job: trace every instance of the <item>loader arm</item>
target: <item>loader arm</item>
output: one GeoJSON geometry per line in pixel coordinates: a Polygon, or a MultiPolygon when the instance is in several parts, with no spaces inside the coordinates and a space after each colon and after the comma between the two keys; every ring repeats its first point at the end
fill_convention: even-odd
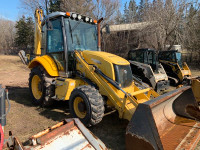
{"type": "MultiPolygon", "coordinates": [[[[140,90],[136,87],[134,83],[133,82],[131,86],[133,86],[135,90],[133,93],[126,93],[120,86],[116,84],[116,82],[111,79],[104,74],[97,68],[93,65],[89,65],[84,59],[82,56],[81,52],[77,51],[75,51],[75,56],[77,59],[77,70],[81,71],[82,73],[85,72],[87,77],[99,86],[99,91],[102,91],[106,92],[103,94],[108,97],[108,98],[119,112],[119,117],[122,118],[130,120],[137,107],[139,102],[133,97],[142,94],[143,98],[143,100],[149,100],[151,96],[155,97],[159,96],[155,91],[150,88],[145,88],[147,89],[140,90]],[[147,95],[143,94],[147,91],[147,95]],[[115,91],[118,90],[118,92],[115,91]],[[78,67],[81,66],[83,67],[78,67]]],[[[145,101],[140,101],[143,102],[145,101]]]]}

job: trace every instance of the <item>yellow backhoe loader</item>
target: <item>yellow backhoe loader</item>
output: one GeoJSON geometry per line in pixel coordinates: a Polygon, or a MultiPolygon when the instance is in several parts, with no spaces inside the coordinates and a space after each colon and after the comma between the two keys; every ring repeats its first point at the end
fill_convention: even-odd
{"type": "Polygon", "coordinates": [[[37,9],[35,13],[36,22],[35,41],[35,48],[34,55],[26,55],[21,51],[19,54],[25,64],[27,64],[31,71],[29,81],[30,92],[34,103],[41,105],[47,105],[51,104],[52,100],[69,100],[70,111],[73,116],[78,118],[87,126],[98,124],[102,119],[104,115],[105,105],[109,105],[117,110],[119,114],[119,118],[130,120],[126,134],[126,145],[127,149],[167,149],[169,145],[172,149],[186,146],[190,147],[195,145],[198,139],[194,140],[189,144],[184,145],[184,141],[188,136],[190,131],[195,130],[194,137],[199,137],[199,124],[195,121],[200,119],[198,116],[188,113],[186,107],[189,105],[195,108],[195,112],[199,112],[197,104],[190,87],[182,87],[176,90],[161,96],[155,92],[152,88],[140,88],[136,86],[135,82],[141,83],[136,79],[133,80],[130,64],[127,60],[112,54],[100,51],[100,23],[102,19],[97,21],[82,15],[70,12],[54,12],[43,18],[43,13],[41,9],[37,9]],[[191,96],[188,100],[188,92],[191,96]],[[169,140],[170,137],[170,142],[164,140],[169,140]]]}

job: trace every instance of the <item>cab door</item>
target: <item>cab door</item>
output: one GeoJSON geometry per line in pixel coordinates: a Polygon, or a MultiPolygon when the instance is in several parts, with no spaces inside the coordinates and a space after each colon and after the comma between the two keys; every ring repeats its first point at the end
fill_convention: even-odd
{"type": "Polygon", "coordinates": [[[60,76],[65,75],[66,62],[65,58],[64,45],[63,31],[62,30],[61,19],[57,18],[59,19],[50,20],[51,28],[52,29],[47,29],[47,42],[46,51],[47,55],[48,55],[53,58],[57,66],[59,73],[60,76]]]}
{"type": "Polygon", "coordinates": [[[155,72],[156,69],[156,59],[155,52],[153,51],[148,51],[148,63],[152,68],[155,72]]]}

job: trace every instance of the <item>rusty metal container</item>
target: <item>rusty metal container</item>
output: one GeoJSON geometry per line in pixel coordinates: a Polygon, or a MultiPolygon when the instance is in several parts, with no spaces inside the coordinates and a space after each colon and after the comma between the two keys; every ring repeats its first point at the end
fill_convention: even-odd
{"type": "Polygon", "coordinates": [[[24,146],[19,142],[17,138],[10,135],[9,139],[7,142],[9,149],[16,150],[68,150],[72,149],[83,150],[105,150],[107,149],[103,142],[92,134],[80,121],[79,119],[66,119],[65,121],[61,122],[56,125],[49,128],[35,135],[30,138],[30,146],[24,146]]]}

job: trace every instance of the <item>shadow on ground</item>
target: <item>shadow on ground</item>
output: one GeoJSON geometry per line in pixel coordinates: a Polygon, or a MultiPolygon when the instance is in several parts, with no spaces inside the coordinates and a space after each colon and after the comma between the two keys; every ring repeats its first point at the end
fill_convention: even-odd
{"type": "Polygon", "coordinates": [[[52,106],[50,106],[46,108],[42,108],[39,106],[34,105],[32,102],[28,87],[17,87],[7,86],[6,88],[8,89],[9,93],[9,98],[11,101],[15,101],[15,102],[26,106],[27,107],[35,107],[37,111],[38,111],[40,115],[44,116],[49,119],[52,119],[54,121],[60,121],[64,119],[72,117],[69,114],[69,106],[67,101],[55,101],[52,106]]]}
{"type": "MultiPolygon", "coordinates": [[[[117,112],[116,112],[109,115],[105,116],[101,122],[95,126],[90,127],[89,130],[95,135],[102,140],[109,149],[125,149],[125,132],[128,121],[119,119],[118,114],[117,112]]],[[[28,87],[20,87],[9,86],[5,87],[9,90],[9,99],[27,107],[31,107],[38,111],[40,115],[44,116],[45,117],[54,121],[61,121],[64,119],[72,117],[69,113],[69,105],[67,101],[55,101],[53,105],[50,107],[46,108],[42,108],[38,106],[36,106],[32,103],[31,98],[28,87]]],[[[29,141],[25,141],[22,145],[27,145],[29,141]]]]}
{"type": "Polygon", "coordinates": [[[117,112],[114,113],[106,116],[105,116],[101,122],[95,126],[90,127],[89,130],[92,132],[99,138],[104,142],[107,147],[108,148],[117,150],[121,150],[125,149],[125,138],[126,128],[128,124],[128,121],[123,119],[119,119],[119,116],[117,112]]]}

